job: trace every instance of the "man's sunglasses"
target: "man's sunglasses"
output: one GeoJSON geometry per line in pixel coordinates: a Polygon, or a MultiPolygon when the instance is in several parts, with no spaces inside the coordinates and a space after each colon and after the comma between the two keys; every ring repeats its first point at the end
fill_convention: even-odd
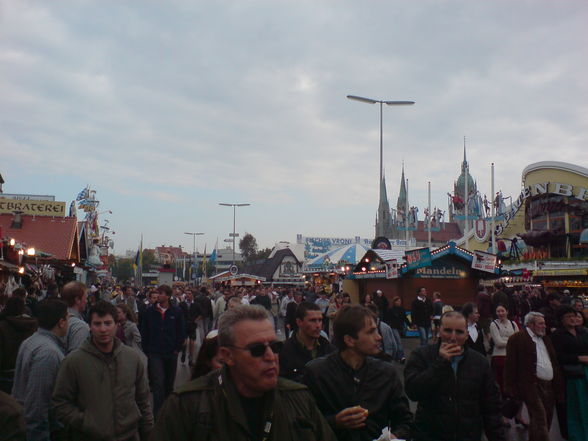
{"type": "Polygon", "coordinates": [[[283,346],[283,342],[279,341],[275,341],[270,343],[255,343],[246,347],[230,346],[233,348],[244,350],[248,350],[252,356],[257,358],[262,357],[265,353],[268,346],[274,354],[278,354],[281,350],[283,346]]]}

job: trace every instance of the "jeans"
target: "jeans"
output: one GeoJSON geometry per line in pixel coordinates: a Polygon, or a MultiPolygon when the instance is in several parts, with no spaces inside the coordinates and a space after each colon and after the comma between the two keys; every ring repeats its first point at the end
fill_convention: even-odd
{"type": "Polygon", "coordinates": [[[428,341],[430,329],[430,327],[424,327],[420,326],[419,325],[418,330],[420,341],[420,346],[426,346],[428,345],[428,341]]]}
{"type": "Polygon", "coordinates": [[[405,356],[403,348],[400,334],[398,329],[392,328],[392,333],[397,348],[396,357],[395,359],[398,361],[403,359],[405,356]]]}
{"type": "Polygon", "coordinates": [[[166,398],[173,390],[175,380],[177,365],[177,354],[148,354],[148,366],[149,380],[153,395],[154,413],[155,417],[166,398]]]}

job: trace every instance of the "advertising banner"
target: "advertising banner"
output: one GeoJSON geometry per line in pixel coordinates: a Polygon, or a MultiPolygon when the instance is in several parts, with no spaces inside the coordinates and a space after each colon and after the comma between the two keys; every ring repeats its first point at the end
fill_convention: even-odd
{"type": "Polygon", "coordinates": [[[387,279],[391,279],[398,278],[398,270],[396,261],[388,261],[390,262],[386,262],[386,277],[387,279]]]}
{"type": "Polygon", "coordinates": [[[422,248],[409,251],[405,252],[405,257],[407,265],[407,269],[410,270],[430,266],[432,265],[430,250],[429,248],[422,248]]]}
{"type": "Polygon", "coordinates": [[[479,251],[474,251],[474,254],[472,262],[472,268],[478,270],[493,273],[495,272],[496,260],[496,255],[479,251]]]}

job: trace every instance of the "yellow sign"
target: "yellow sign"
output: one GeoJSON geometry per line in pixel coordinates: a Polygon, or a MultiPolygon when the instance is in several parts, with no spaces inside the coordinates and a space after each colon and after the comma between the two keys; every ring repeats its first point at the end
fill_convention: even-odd
{"type": "Polygon", "coordinates": [[[21,212],[26,215],[65,217],[65,202],[46,201],[28,200],[18,200],[2,198],[0,196],[0,214],[11,214],[15,212],[21,212]]]}
{"type": "Polygon", "coordinates": [[[550,270],[537,270],[533,271],[533,276],[579,276],[588,275],[588,269],[552,269],[550,270]]]}

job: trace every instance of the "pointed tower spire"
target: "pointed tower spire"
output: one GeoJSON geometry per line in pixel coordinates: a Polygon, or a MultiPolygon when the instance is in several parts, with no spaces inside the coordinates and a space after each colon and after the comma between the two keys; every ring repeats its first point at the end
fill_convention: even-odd
{"type": "Polygon", "coordinates": [[[402,164],[402,171],[400,189],[398,198],[397,203],[397,210],[403,212],[406,210],[406,201],[407,197],[406,182],[404,168],[404,161],[402,164]]]}

